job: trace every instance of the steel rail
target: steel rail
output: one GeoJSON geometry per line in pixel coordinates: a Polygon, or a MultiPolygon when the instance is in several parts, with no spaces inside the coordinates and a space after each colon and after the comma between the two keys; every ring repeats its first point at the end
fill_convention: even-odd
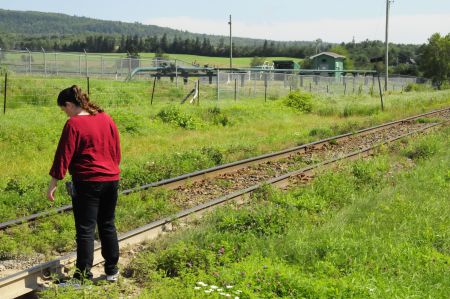
{"type": "MultiPolygon", "coordinates": [[[[344,140],[349,137],[357,135],[367,134],[419,118],[442,112],[450,109],[450,107],[435,110],[418,115],[409,117],[368,128],[359,130],[353,133],[346,133],[284,150],[258,156],[246,159],[228,163],[182,175],[172,178],[162,180],[144,185],[134,188],[124,190],[119,193],[121,195],[126,195],[156,187],[164,187],[168,189],[174,189],[183,185],[187,182],[196,182],[222,174],[232,172],[256,164],[283,159],[301,152],[305,152],[313,148],[318,148],[332,141],[344,140]]],[[[72,210],[72,205],[66,205],[53,210],[40,212],[24,217],[0,223],[0,230],[20,224],[33,221],[57,213],[61,213],[72,210]]]]}
{"type": "MultiPolygon", "coordinates": [[[[205,212],[232,201],[242,203],[254,191],[259,188],[264,184],[269,184],[281,187],[285,187],[289,185],[291,179],[297,177],[302,174],[307,174],[312,173],[317,169],[330,166],[342,160],[351,159],[355,159],[362,156],[368,156],[377,148],[383,145],[424,131],[448,123],[449,121],[431,124],[419,129],[395,137],[340,157],[328,160],[270,179],[262,183],[219,197],[208,202],[179,212],[171,216],[166,217],[125,233],[119,236],[119,243],[121,248],[148,240],[154,239],[166,231],[168,227],[174,222],[186,221],[191,218],[199,218],[205,212]]],[[[14,298],[42,288],[42,281],[53,273],[62,274],[62,270],[75,262],[77,253],[74,252],[56,259],[30,268],[0,279],[0,294],[2,294],[2,298],[14,298]]],[[[101,247],[97,242],[94,251],[94,265],[97,265],[103,261],[101,255],[101,247]]]]}

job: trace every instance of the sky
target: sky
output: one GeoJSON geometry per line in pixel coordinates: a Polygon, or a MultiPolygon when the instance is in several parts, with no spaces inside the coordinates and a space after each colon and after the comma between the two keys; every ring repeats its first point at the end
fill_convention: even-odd
{"type": "MultiPolygon", "coordinates": [[[[324,41],[333,43],[368,40],[385,40],[385,24],[386,0],[269,0],[231,0],[225,1],[203,0],[168,0],[164,1],[124,0],[95,1],[89,0],[66,1],[38,0],[0,0],[0,8],[14,10],[27,10],[47,12],[55,12],[100,19],[149,24],[194,32],[229,36],[228,17],[232,14],[232,26],[233,36],[285,41],[311,41],[319,38],[324,41]]],[[[450,0],[395,0],[390,6],[389,31],[389,40],[396,43],[409,43],[418,44],[425,43],[432,34],[438,32],[444,35],[450,33],[450,0]]]]}

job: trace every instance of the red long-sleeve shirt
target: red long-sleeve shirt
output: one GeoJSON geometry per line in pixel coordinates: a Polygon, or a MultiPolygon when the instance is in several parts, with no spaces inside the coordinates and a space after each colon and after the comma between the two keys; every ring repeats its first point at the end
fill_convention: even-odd
{"type": "Polygon", "coordinates": [[[119,180],[119,165],[121,158],[119,135],[117,128],[110,116],[105,113],[98,113],[94,115],[80,115],[72,116],[66,123],[63,129],[55,155],[52,167],[49,174],[53,177],[59,180],[63,179],[67,171],[71,174],[74,181],[112,181],[119,180]]]}

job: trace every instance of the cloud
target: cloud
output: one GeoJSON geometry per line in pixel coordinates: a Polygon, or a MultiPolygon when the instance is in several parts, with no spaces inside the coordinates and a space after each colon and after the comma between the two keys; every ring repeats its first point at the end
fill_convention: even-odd
{"type": "MultiPolygon", "coordinates": [[[[356,41],[368,40],[384,40],[385,28],[385,18],[365,18],[348,20],[327,18],[323,19],[306,21],[267,21],[263,23],[253,23],[237,20],[233,21],[233,36],[278,40],[314,40],[318,38],[330,42],[350,42],[354,36],[356,41]]],[[[389,35],[389,40],[396,43],[413,43],[418,44],[426,42],[431,35],[436,32],[447,35],[443,28],[450,29],[450,12],[440,14],[396,15],[390,16],[389,35]]],[[[177,17],[164,17],[148,19],[145,23],[193,32],[229,36],[229,29],[226,17],[222,20],[204,19],[183,16],[177,17]]]]}

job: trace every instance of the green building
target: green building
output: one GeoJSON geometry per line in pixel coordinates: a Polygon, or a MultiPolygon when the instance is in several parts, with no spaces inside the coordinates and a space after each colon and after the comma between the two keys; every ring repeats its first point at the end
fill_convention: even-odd
{"type": "MultiPolygon", "coordinates": [[[[343,66],[343,62],[345,58],[345,56],[340,55],[336,53],[330,52],[324,52],[320,53],[310,57],[312,61],[313,69],[318,70],[332,70],[337,71],[344,70],[343,66]]],[[[339,72],[335,72],[334,74],[335,76],[339,76],[342,74],[339,72]]],[[[331,76],[334,73],[330,73],[331,76]]]]}

